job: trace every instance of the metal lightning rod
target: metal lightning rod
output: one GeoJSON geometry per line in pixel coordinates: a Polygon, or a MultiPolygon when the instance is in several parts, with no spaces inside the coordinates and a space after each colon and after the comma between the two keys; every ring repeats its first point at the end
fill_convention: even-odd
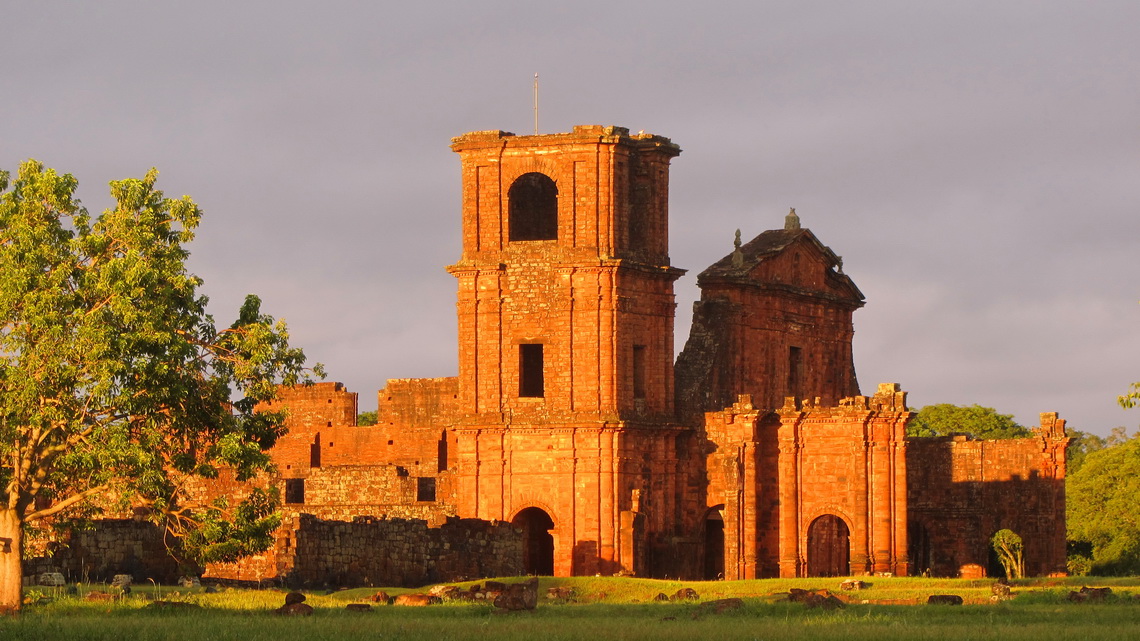
{"type": "Polygon", "coordinates": [[[539,135],[539,111],[538,113],[539,105],[538,101],[539,81],[539,73],[534,73],[533,98],[534,122],[534,134],[539,135]]]}

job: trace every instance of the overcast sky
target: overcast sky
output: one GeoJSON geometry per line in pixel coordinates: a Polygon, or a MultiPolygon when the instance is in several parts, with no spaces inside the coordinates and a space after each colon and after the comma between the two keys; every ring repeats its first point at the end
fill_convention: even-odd
{"type": "Polygon", "coordinates": [[[247,291],[261,295],[265,311],[288,320],[293,340],[372,409],[386,378],[456,375],[455,281],[443,268],[459,259],[459,164],[449,139],[471,130],[533,131],[532,77],[541,73],[540,132],[568,132],[574,124],[613,124],[670,137],[683,148],[671,171],[671,258],[689,272],[678,284],[678,351],[689,329],[696,273],[731,251],[736,228],[747,238],[781,225],[789,206],[837,254],[868,300],[855,317],[855,364],[864,393],[887,381],[902,383],[913,406],[942,402],[987,405],[1034,426],[1041,411],[1058,411],[1072,428],[1104,434],[1119,424],[1135,430],[1140,411],[1124,412],[1114,401],[1140,374],[1140,211],[1140,2],[740,2],[407,3],[347,2],[37,3],[0,0],[5,35],[0,40],[0,167],[13,172],[32,157],[79,178],[81,198],[93,212],[108,207],[107,181],[160,169],[159,186],[172,196],[191,195],[206,212],[190,258],[219,321],[228,325],[247,291]]]}

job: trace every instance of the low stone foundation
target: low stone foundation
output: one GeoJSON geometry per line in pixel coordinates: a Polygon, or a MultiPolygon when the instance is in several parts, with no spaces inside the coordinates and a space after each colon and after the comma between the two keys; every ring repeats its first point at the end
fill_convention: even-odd
{"type": "Polygon", "coordinates": [[[425,520],[358,517],[349,522],[324,520],[302,513],[289,528],[283,528],[274,550],[233,563],[208,565],[206,576],[212,580],[283,583],[295,587],[336,586],[413,586],[486,577],[519,575],[524,572],[522,532],[508,523],[468,519],[449,518],[440,527],[429,527],[425,520]]]}

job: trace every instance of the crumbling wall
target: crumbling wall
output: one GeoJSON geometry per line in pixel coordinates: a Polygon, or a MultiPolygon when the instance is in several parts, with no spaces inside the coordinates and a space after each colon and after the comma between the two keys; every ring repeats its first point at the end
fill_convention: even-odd
{"type": "Polygon", "coordinates": [[[44,572],[61,572],[69,582],[90,582],[109,581],[115,574],[131,574],[136,582],[152,579],[158,582],[172,583],[179,575],[179,566],[168,552],[162,528],[146,521],[131,519],[105,519],[92,522],[90,528],[70,530],[61,539],[47,545],[47,554],[24,561],[24,575],[38,575],[44,572]]]}
{"type": "Polygon", "coordinates": [[[907,479],[912,563],[918,572],[928,570],[931,575],[975,577],[1001,572],[990,557],[990,538],[1000,529],[1011,529],[1023,538],[1026,573],[1033,577],[1065,572],[1065,459],[1068,442],[1063,421],[1054,413],[1042,413],[1040,425],[1029,439],[973,440],[965,436],[908,439],[907,479]]]}
{"type": "Polygon", "coordinates": [[[523,573],[523,544],[521,531],[504,522],[491,522],[474,519],[450,519],[437,528],[430,527],[422,520],[355,518],[351,522],[322,520],[310,515],[301,515],[298,524],[294,562],[289,578],[291,584],[303,586],[329,585],[348,586],[370,585],[383,586],[413,586],[494,576],[513,576],[523,573]]]}

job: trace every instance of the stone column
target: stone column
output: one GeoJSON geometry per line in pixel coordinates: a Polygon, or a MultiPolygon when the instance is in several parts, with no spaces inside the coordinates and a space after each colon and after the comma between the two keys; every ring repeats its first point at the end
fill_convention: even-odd
{"type": "Polygon", "coordinates": [[[780,493],[779,521],[779,559],[780,577],[785,578],[792,578],[800,575],[799,539],[798,470],[799,457],[798,424],[800,417],[798,412],[781,411],[779,434],[779,460],[778,469],[780,493]]]}

